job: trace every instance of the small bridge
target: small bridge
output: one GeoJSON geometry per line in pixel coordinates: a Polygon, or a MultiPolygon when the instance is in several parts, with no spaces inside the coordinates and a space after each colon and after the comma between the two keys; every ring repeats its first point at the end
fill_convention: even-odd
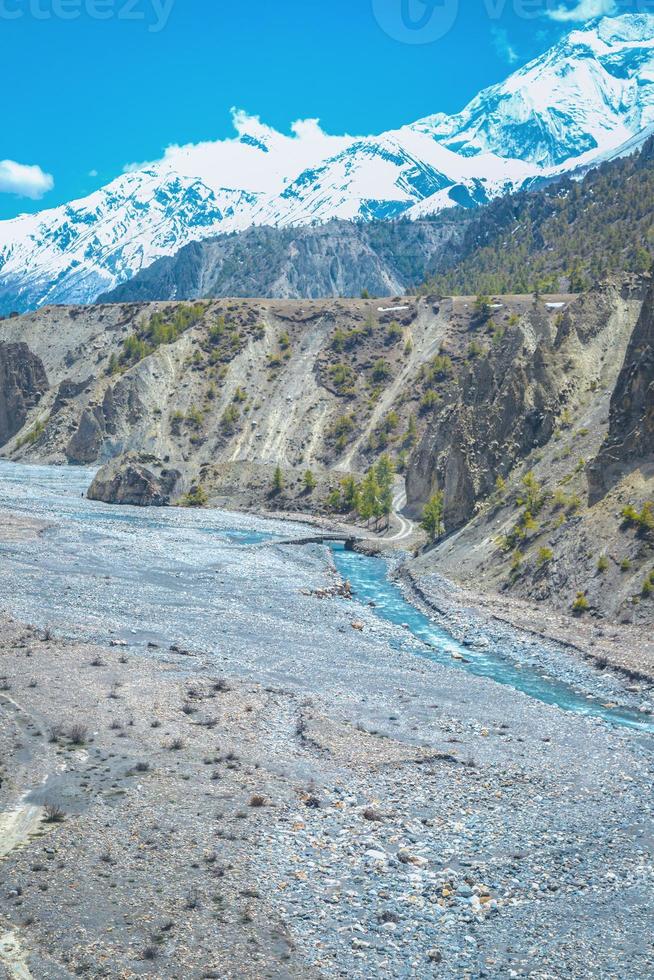
{"type": "Polygon", "coordinates": [[[357,543],[365,541],[367,539],[347,534],[335,534],[321,534],[298,538],[279,540],[274,541],[274,544],[300,546],[312,544],[323,544],[327,543],[340,542],[344,543],[346,550],[352,551],[357,543]]]}

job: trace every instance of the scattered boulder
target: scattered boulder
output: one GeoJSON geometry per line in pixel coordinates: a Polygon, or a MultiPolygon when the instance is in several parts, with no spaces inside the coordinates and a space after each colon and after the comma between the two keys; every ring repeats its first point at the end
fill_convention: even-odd
{"type": "Polygon", "coordinates": [[[179,470],[169,468],[155,457],[142,454],[128,454],[110,462],[100,469],[88,491],[88,499],[120,505],[147,506],[159,507],[168,505],[176,499],[181,491],[182,475],[179,470]]]}

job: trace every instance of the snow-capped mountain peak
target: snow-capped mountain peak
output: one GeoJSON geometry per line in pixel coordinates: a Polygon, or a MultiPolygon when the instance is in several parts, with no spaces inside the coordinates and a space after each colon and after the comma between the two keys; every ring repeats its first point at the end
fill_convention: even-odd
{"type": "Polygon", "coordinates": [[[585,154],[605,153],[621,144],[654,121],[654,15],[642,14],[600,19],[570,33],[551,49],[513,74],[504,82],[484,90],[460,113],[454,116],[437,115],[420,121],[413,126],[464,156],[473,156],[485,151],[530,162],[546,168],[556,168],[572,160],[575,167],[585,154]]]}
{"type": "Polygon", "coordinates": [[[459,114],[437,114],[380,136],[329,136],[315,119],[295,122],[290,135],[279,133],[257,118],[235,110],[233,139],[169,148],[160,161],[136,166],[89,197],[55,209],[0,222],[0,312],[56,302],[86,302],[191,241],[260,224],[304,224],[338,218],[361,220],[430,214],[454,205],[475,206],[544,178],[587,167],[634,147],[654,124],[654,15],[636,14],[601,18],[566,34],[556,45],[500,83],[480,92],[459,114]]]}

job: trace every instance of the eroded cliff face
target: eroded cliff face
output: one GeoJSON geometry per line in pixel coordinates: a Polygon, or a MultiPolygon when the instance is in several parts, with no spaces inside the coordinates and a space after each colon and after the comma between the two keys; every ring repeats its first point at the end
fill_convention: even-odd
{"type": "MultiPolygon", "coordinates": [[[[538,394],[546,423],[537,430],[536,440],[553,425],[552,436],[529,452],[529,412],[538,398],[514,399],[510,372],[503,381],[496,369],[488,386],[487,419],[479,400],[476,434],[466,429],[472,395],[461,391],[449,409],[456,421],[447,428],[443,408],[426,433],[415,462],[425,466],[424,491],[431,489],[430,480],[446,491],[448,531],[460,527],[415,560],[414,571],[420,575],[436,572],[479,590],[499,593],[588,621],[612,620],[624,623],[651,624],[654,619],[654,532],[650,515],[654,499],[652,311],[652,286],[645,280],[610,284],[571,303],[558,319],[550,341],[543,335],[531,358],[528,318],[519,325],[526,342],[516,351],[515,373],[526,391],[538,394]],[[492,442],[503,430],[500,405],[515,413],[514,438],[510,432],[498,457],[492,442]],[[489,472],[496,463],[501,466],[510,451],[515,462],[502,485],[493,492],[489,472]],[[450,471],[464,475],[458,487],[450,480],[450,471]],[[483,476],[492,492],[483,493],[483,476]],[[460,485],[468,492],[457,501],[460,485]]],[[[503,364],[501,352],[490,359],[503,364]]]]}
{"type": "Polygon", "coordinates": [[[29,348],[25,343],[0,343],[0,446],[4,445],[23,428],[30,412],[39,402],[48,388],[48,381],[42,361],[29,348]]]}
{"type": "Polygon", "coordinates": [[[654,282],[645,299],[640,317],[632,335],[611,401],[608,435],[597,457],[589,467],[589,484],[591,503],[599,500],[620,478],[631,470],[649,463],[654,452],[654,282]]]}
{"type": "Polygon", "coordinates": [[[607,283],[600,289],[565,305],[550,319],[537,302],[493,344],[483,358],[474,353],[437,408],[411,460],[407,475],[407,496],[410,509],[417,517],[432,493],[439,489],[445,493],[445,524],[449,533],[471,521],[479,505],[493,494],[498,478],[506,480],[518,464],[550,442],[559,428],[572,419],[583,397],[593,400],[605,383],[613,384],[619,361],[633,323],[633,311],[642,299],[642,282],[627,279],[607,283]]]}
{"type": "Polygon", "coordinates": [[[542,340],[532,350],[525,330],[516,326],[498,351],[465,367],[448,403],[440,410],[426,432],[409,468],[407,476],[407,494],[410,507],[417,516],[430,495],[439,487],[445,494],[445,523],[449,531],[464,525],[473,515],[477,501],[492,493],[498,477],[506,477],[517,461],[548,441],[552,435],[561,397],[559,386],[553,382],[544,357],[542,340]]]}
{"type": "Polygon", "coordinates": [[[107,386],[99,403],[92,403],[82,410],[77,426],[65,449],[67,461],[72,464],[86,465],[104,458],[111,458],[127,444],[139,449],[138,436],[139,426],[148,423],[148,409],[139,396],[139,379],[131,375],[107,386]]]}

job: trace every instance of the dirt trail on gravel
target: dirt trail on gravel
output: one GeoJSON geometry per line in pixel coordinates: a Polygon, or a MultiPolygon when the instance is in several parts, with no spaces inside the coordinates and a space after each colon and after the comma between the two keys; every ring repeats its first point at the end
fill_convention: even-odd
{"type": "MultiPolygon", "coordinates": [[[[15,851],[27,845],[42,832],[44,807],[28,802],[30,790],[23,793],[15,807],[0,813],[0,864],[15,851]]],[[[31,980],[32,976],[27,966],[26,959],[27,955],[23,948],[17,930],[6,929],[0,921],[0,968],[4,970],[4,975],[12,980],[31,980]]],[[[7,707],[14,707],[21,715],[25,714],[24,709],[11,698],[4,696],[0,699],[0,704],[7,707]]]]}

